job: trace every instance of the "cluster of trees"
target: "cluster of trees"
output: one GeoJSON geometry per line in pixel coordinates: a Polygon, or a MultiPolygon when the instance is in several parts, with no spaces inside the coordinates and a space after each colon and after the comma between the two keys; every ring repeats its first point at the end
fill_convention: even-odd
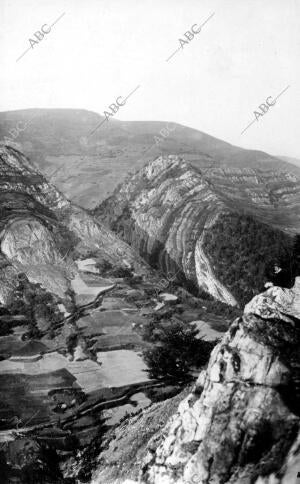
{"type": "Polygon", "coordinates": [[[143,351],[143,357],[149,369],[150,378],[161,379],[169,379],[177,382],[188,381],[191,379],[191,369],[203,367],[208,361],[210,354],[216,342],[208,342],[198,337],[198,331],[195,325],[184,323],[178,320],[164,321],[163,320],[157,321],[153,319],[144,326],[143,339],[151,343],[150,347],[143,351]]]}
{"type": "Polygon", "coordinates": [[[39,320],[43,320],[49,323],[49,325],[53,327],[61,320],[63,316],[58,309],[56,300],[55,300],[53,295],[42,288],[40,284],[36,284],[29,282],[25,274],[19,274],[19,283],[15,290],[13,299],[8,305],[8,309],[12,315],[21,314],[26,317],[26,322],[30,324],[30,329],[27,335],[28,338],[40,338],[42,334],[38,327],[39,320]]]}
{"type": "Polygon", "coordinates": [[[8,484],[14,482],[21,482],[24,484],[36,484],[34,483],[47,484],[53,483],[60,484],[65,484],[66,482],[59,467],[59,458],[55,449],[47,445],[40,445],[35,440],[31,440],[30,444],[24,445],[17,453],[18,461],[20,461],[20,466],[15,466],[11,463],[7,453],[3,450],[0,450],[0,458],[1,480],[2,484],[8,484]]]}
{"type": "Polygon", "coordinates": [[[75,233],[68,229],[65,225],[61,224],[57,224],[51,228],[57,247],[62,256],[74,254],[75,255],[77,254],[76,247],[80,241],[79,237],[77,237],[75,233]]]}
{"type": "Polygon", "coordinates": [[[100,259],[95,265],[95,266],[100,272],[102,276],[105,276],[119,278],[127,278],[129,279],[133,277],[133,269],[129,267],[117,266],[113,266],[113,264],[107,260],[105,259],[100,259]]]}
{"type": "Polygon", "coordinates": [[[289,235],[268,226],[256,220],[250,216],[235,214],[223,214],[212,229],[206,233],[204,241],[204,250],[213,262],[213,268],[220,281],[225,284],[242,305],[246,303],[256,294],[264,289],[264,284],[269,280],[277,284],[276,276],[279,273],[277,267],[284,271],[280,277],[284,276],[282,284],[291,284],[297,270],[295,266],[295,251],[298,251],[299,242],[295,242],[289,235]]]}
{"type": "Polygon", "coordinates": [[[105,422],[105,418],[102,413],[98,413],[94,416],[97,421],[97,435],[93,439],[77,456],[77,468],[74,469],[74,475],[76,482],[89,483],[91,482],[93,472],[99,463],[98,460],[100,452],[104,449],[103,442],[103,437],[108,428],[105,422]]]}
{"type": "Polygon", "coordinates": [[[2,321],[1,319],[0,324],[0,336],[6,336],[13,333],[13,327],[11,323],[7,321],[2,321]]]}
{"type": "Polygon", "coordinates": [[[200,319],[209,313],[211,314],[220,315],[227,319],[231,320],[241,315],[241,311],[238,307],[229,305],[220,301],[216,300],[213,296],[201,289],[198,288],[197,297],[191,296],[185,296],[188,301],[189,305],[199,310],[198,316],[200,319]]]}

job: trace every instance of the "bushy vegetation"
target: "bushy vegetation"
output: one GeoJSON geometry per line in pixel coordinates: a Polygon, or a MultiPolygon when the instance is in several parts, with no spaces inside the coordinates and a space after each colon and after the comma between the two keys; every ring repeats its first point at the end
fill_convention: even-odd
{"type": "Polygon", "coordinates": [[[53,295],[42,288],[40,284],[36,284],[29,282],[25,274],[19,274],[19,282],[14,293],[14,298],[8,305],[8,309],[12,315],[23,314],[30,326],[30,329],[27,335],[28,338],[38,338],[42,336],[42,334],[38,327],[39,321],[42,320],[48,322],[50,327],[54,327],[62,318],[63,316],[58,309],[57,304],[53,295]]]}
{"type": "Polygon", "coordinates": [[[182,386],[178,385],[164,385],[163,387],[159,387],[147,388],[145,391],[146,396],[153,402],[160,402],[173,397],[182,391],[182,386]]]}
{"type": "Polygon", "coordinates": [[[113,266],[113,264],[109,261],[105,259],[100,259],[102,260],[98,260],[95,266],[100,272],[101,276],[120,278],[125,278],[129,279],[133,277],[133,269],[129,267],[121,266],[113,266]]]}
{"type": "Polygon", "coordinates": [[[6,321],[0,321],[0,336],[6,336],[13,333],[12,324],[10,322],[6,321]]]}
{"type": "Polygon", "coordinates": [[[151,378],[160,379],[169,379],[177,382],[190,380],[190,376],[191,368],[195,367],[199,368],[205,365],[208,361],[212,349],[215,344],[196,337],[199,333],[194,324],[187,324],[180,321],[161,321],[157,322],[153,320],[146,325],[143,335],[144,339],[152,343],[151,347],[143,351],[143,357],[149,368],[149,373],[151,378]]]}
{"type": "Polygon", "coordinates": [[[75,233],[70,230],[63,224],[59,224],[51,228],[56,244],[56,246],[63,257],[67,255],[69,256],[76,253],[76,247],[80,240],[75,233]]]}
{"type": "Polygon", "coordinates": [[[96,268],[100,271],[101,275],[105,275],[108,271],[112,270],[113,266],[112,265],[109,261],[105,259],[102,259],[97,262],[96,261],[95,268],[96,268]]]}
{"type": "Polygon", "coordinates": [[[276,274],[276,266],[283,268],[290,275],[285,279],[292,279],[294,272],[294,246],[292,238],[280,231],[272,228],[256,220],[250,216],[235,214],[231,213],[221,216],[212,229],[206,233],[204,241],[204,250],[213,262],[213,268],[217,277],[232,293],[243,306],[256,294],[262,291],[265,283],[272,278],[272,273],[276,274]]]}
{"type": "Polygon", "coordinates": [[[68,353],[72,354],[73,355],[75,349],[78,343],[78,335],[75,333],[71,333],[67,338],[66,342],[66,346],[68,353]]]}
{"type": "Polygon", "coordinates": [[[89,483],[91,482],[93,472],[97,466],[99,454],[103,449],[103,439],[104,435],[107,430],[107,426],[105,424],[105,419],[102,414],[97,414],[97,424],[98,428],[96,437],[80,452],[77,458],[78,462],[77,467],[78,471],[75,470],[76,482],[89,483]]]}

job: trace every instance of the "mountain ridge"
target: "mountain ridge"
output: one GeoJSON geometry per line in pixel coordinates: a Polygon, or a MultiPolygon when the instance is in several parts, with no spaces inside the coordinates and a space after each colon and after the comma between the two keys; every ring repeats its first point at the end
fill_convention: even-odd
{"type": "Polygon", "coordinates": [[[33,109],[0,113],[0,139],[5,140],[9,135],[10,130],[16,130],[16,137],[12,142],[34,162],[46,177],[56,172],[54,180],[59,189],[78,204],[86,208],[92,208],[112,193],[118,183],[124,179],[131,170],[140,169],[146,163],[162,154],[176,154],[183,157],[197,168],[209,170],[213,167],[254,167],[266,170],[273,169],[292,172],[299,176],[300,168],[261,151],[240,148],[195,129],[171,122],[155,121],[122,121],[112,118],[91,134],[94,129],[104,120],[103,116],[86,110],[60,109],[33,109]],[[25,122],[33,121],[25,128],[25,122]],[[19,126],[20,130],[15,129],[19,126]]]}
{"type": "MultiPolygon", "coordinates": [[[[141,268],[146,266],[127,245],[121,241],[108,229],[97,222],[85,211],[71,202],[49,182],[44,177],[41,173],[32,166],[27,158],[14,148],[1,146],[0,151],[0,170],[1,174],[0,187],[1,210],[0,215],[0,237],[1,257],[7,261],[9,275],[13,271],[25,272],[33,283],[41,283],[52,292],[62,296],[70,287],[71,273],[67,275],[71,268],[76,274],[76,268],[69,254],[76,248],[84,251],[93,249],[100,250],[110,260],[119,261],[121,253],[130,262],[141,268]]],[[[6,297],[12,282],[11,276],[5,281],[5,269],[1,274],[2,281],[1,298],[3,302],[6,297]]]]}
{"type": "Polygon", "coordinates": [[[263,269],[259,277],[260,283],[255,285],[257,265],[267,260],[271,264],[270,255],[273,251],[274,262],[290,250],[292,239],[300,231],[300,185],[297,178],[290,179],[289,175],[271,175],[267,171],[264,175],[249,169],[246,174],[249,180],[239,189],[239,176],[246,176],[243,170],[230,168],[228,180],[224,182],[224,176],[219,177],[219,170],[214,169],[209,173],[202,174],[179,156],[170,155],[161,157],[149,163],[119,186],[111,196],[92,212],[138,251],[151,264],[166,272],[171,271],[187,283],[189,288],[200,289],[205,291],[224,302],[234,305],[242,301],[246,301],[255,294],[246,291],[243,296],[240,292],[238,297],[228,288],[232,287],[227,279],[226,285],[216,274],[223,268],[218,263],[222,254],[226,253],[232,258],[224,262],[225,273],[238,290],[241,276],[245,284],[249,277],[253,280],[247,289],[261,291],[263,269]],[[216,232],[215,227],[221,224],[220,241],[226,218],[231,228],[223,244],[215,247],[217,241],[209,236],[216,232]],[[236,274],[230,267],[236,259],[241,264],[236,274]],[[257,246],[265,255],[252,254],[253,248],[257,246]],[[234,254],[231,249],[240,241],[241,245],[234,254]],[[271,198],[266,188],[266,183],[270,184],[271,198]],[[287,188],[281,189],[285,180],[287,188]],[[273,248],[268,250],[269,241],[273,248]],[[216,249],[220,253],[216,257],[216,249]]]}

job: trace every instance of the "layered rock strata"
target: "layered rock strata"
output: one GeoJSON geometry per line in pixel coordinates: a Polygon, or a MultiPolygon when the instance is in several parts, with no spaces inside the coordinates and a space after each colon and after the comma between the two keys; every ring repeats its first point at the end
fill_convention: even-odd
{"type": "Polygon", "coordinates": [[[280,484],[296,484],[300,465],[300,447],[299,443],[300,413],[299,401],[300,393],[299,379],[300,359],[299,353],[300,341],[300,277],[291,290],[273,286],[252,300],[246,307],[242,318],[236,320],[213,351],[207,370],[200,374],[193,392],[179,406],[178,411],[165,428],[163,441],[157,446],[154,439],[149,444],[149,452],[141,472],[140,483],[155,484],[280,484]]]}
{"type": "MultiPolygon", "coordinates": [[[[296,234],[300,229],[300,187],[299,182],[294,174],[234,168],[222,169],[212,168],[208,173],[197,170],[178,156],[169,155],[160,157],[146,165],[143,169],[127,179],[105,202],[94,211],[95,215],[137,250],[149,263],[165,272],[174,275],[191,290],[196,292],[200,289],[210,294],[215,298],[230,305],[235,305],[250,298],[261,290],[263,286],[255,288],[249,278],[255,281],[254,272],[257,271],[258,261],[253,262],[252,239],[260,237],[260,233],[280,231],[284,236],[296,234]],[[220,231],[218,252],[213,248],[208,252],[206,242],[207,236],[212,234],[218,225],[232,226],[232,231],[222,238],[222,228],[220,231]],[[255,220],[255,226],[244,239],[244,246],[239,248],[239,253],[232,255],[232,242],[242,235],[238,232],[250,224],[249,220],[255,220]],[[242,294],[231,287],[233,281],[241,278],[233,269],[233,265],[238,257],[240,266],[236,269],[244,274],[246,295],[242,294]],[[219,264],[221,257],[228,258],[219,264]],[[223,278],[219,276],[220,265],[223,278]],[[239,216],[239,227],[235,222],[239,216]]],[[[260,257],[262,264],[266,259],[264,251],[260,257]]],[[[267,248],[259,246],[259,251],[267,248]]]]}

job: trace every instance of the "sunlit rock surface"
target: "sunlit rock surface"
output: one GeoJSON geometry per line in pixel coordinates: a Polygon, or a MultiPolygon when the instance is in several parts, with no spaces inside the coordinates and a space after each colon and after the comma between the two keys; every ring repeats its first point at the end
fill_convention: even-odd
{"type": "MultiPolygon", "coordinates": [[[[103,221],[141,254],[150,264],[186,284],[188,288],[200,289],[209,293],[215,298],[230,305],[235,305],[240,302],[227,281],[221,281],[216,268],[216,262],[219,258],[217,253],[208,253],[205,243],[208,234],[212,233],[220,220],[224,223],[224,217],[230,217],[237,214],[248,221],[247,217],[254,217],[258,224],[266,224],[270,227],[291,235],[297,233],[300,227],[300,184],[295,175],[278,171],[241,168],[212,168],[206,172],[197,169],[178,156],[171,155],[159,157],[131,176],[114,191],[113,195],[103,202],[94,212],[98,219],[103,221]]],[[[226,251],[231,245],[231,238],[235,240],[238,235],[234,231],[224,239],[222,251],[226,251]]],[[[249,273],[256,272],[257,264],[249,264],[249,273]]],[[[248,295],[247,300],[263,288],[260,287],[248,295]]],[[[227,262],[225,273],[231,271],[232,263],[227,262]]],[[[242,266],[249,262],[249,258],[245,256],[242,266]]],[[[231,280],[239,279],[232,274],[231,280]]]]}
{"type": "Polygon", "coordinates": [[[207,370],[200,374],[193,392],[180,404],[177,414],[166,424],[164,441],[155,449],[155,441],[149,444],[149,453],[142,467],[140,482],[150,484],[206,484],[210,483],[229,484],[296,484],[300,461],[299,429],[300,425],[299,412],[299,372],[300,364],[299,345],[300,341],[299,310],[300,278],[297,278],[293,289],[284,289],[274,286],[252,300],[246,307],[243,317],[236,320],[213,351],[207,370]]]}
{"type": "Polygon", "coordinates": [[[142,270],[145,266],[143,262],[124,241],[119,241],[115,234],[98,222],[84,210],[74,205],[61,194],[52,184],[48,182],[23,154],[11,147],[7,147],[0,145],[0,303],[6,303],[11,296],[18,282],[17,274],[24,272],[31,282],[38,283],[44,288],[52,293],[62,297],[71,286],[70,281],[76,276],[77,268],[69,256],[72,249],[76,247],[78,251],[86,251],[97,250],[105,257],[113,262],[119,263],[120,259],[124,259],[130,265],[142,270]]]}

